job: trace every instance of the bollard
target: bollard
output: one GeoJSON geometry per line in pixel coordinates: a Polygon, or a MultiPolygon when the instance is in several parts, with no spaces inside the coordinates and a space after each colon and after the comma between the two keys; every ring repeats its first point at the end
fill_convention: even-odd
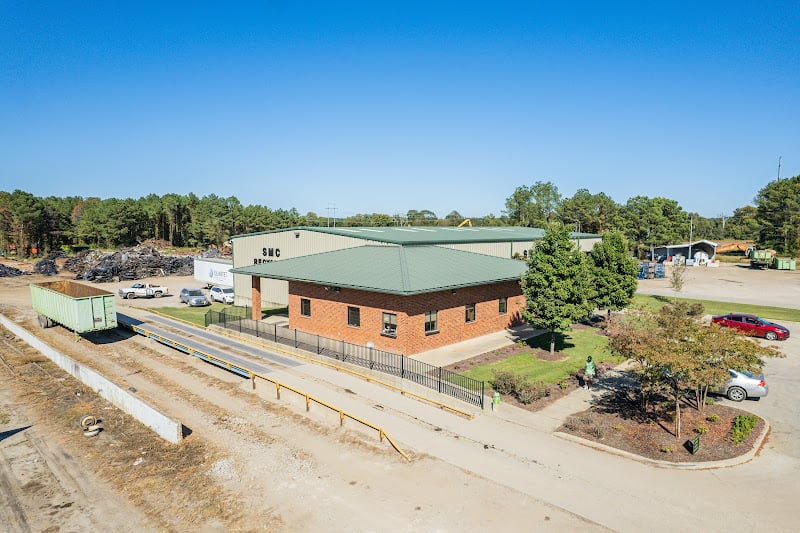
{"type": "Polygon", "coordinates": [[[492,403],[492,409],[493,411],[497,411],[499,407],[500,402],[500,398],[501,396],[499,392],[494,392],[492,403]]]}

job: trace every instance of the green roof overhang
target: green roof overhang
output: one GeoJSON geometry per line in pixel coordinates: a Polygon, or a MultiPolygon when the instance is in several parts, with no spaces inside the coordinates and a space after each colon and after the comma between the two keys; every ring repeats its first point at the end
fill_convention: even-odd
{"type": "Polygon", "coordinates": [[[363,246],[231,269],[233,273],[289,281],[297,281],[329,286],[398,295],[413,295],[511,281],[519,281],[528,267],[524,261],[502,258],[429,245],[407,246],[363,246]]]}

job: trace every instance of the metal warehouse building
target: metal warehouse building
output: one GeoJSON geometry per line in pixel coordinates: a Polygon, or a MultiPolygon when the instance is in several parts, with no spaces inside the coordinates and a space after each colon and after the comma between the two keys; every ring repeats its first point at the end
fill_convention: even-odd
{"type": "MultiPolygon", "coordinates": [[[[519,284],[520,275],[527,269],[525,262],[511,258],[524,258],[544,233],[542,229],[515,227],[392,227],[324,228],[298,227],[233,237],[234,288],[237,306],[253,305],[253,317],[260,317],[262,306],[289,306],[289,327],[303,331],[397,353],[412,354],[497,331],[519,322],[518,310],[524,301],[519,284]]],[[[582,251],[589,251],[600,239],[599,235],[574,233],[572,237],[582,251]]]]}
{"type": "MultiPolygon", "coordinates": [[[[428,245],[508,259],[516,257],[525,258],[535,242],[544,236],[544,230],[536,228],[513,227],[324,227],[298,227],[287,229],[233,236],[233,269],[363,246],[403,246],[428,245]]],[[[284,306],[288,304],[288,281],[279,279],[263,279],[261,289],[262,306],[284,306]]],[[[234,274],[235,305],[252,306],[250,275],[234,274]]],[[[595,234],[573,233],[572,237],[583,251],[589,251],[601,238],[595,234]]]]}

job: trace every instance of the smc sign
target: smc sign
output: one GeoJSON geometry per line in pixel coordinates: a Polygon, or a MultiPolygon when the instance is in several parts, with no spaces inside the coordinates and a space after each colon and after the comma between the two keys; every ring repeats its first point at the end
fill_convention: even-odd
{"type": "Polygon", "coordinates": [[[262,248],[262,258],[254,258],[254,264],[258,264],[271,262],[275,260],[270,258],[274,257],[275,259],[280,257],[281,253],[279,248],[262,248]]]}

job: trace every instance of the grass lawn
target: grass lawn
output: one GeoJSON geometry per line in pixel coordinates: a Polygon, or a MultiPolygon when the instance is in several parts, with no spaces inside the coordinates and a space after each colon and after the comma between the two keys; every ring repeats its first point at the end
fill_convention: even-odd
{"type": "MultiPolygon", "coordinates": [[[[529,340],[530,350],[526,350],[499,361],[485,365],[475,366],[461,373],[475,379],[492,382],[495,370],[509,371],[519,375],[523,375],[532,381],[541,381],[547,384],[559,383],[568,376],[583,368],[586,356],[591,354],[597,363],[606,362],[621,363],[622,359],[612,355],[608,348],[608,339],[591,328],[571,329],[563,335],[556,335],[556,350],[566,357],[558,361],[549,361],[536,358],[536,349],[549,350],[550,334],[544,334],[529,340]]],[[[690,303],[701,303],[704,307],[705,313],[714,315],[735,312],[749,313],[777,321],[800,322],[800,310],[784,308],[692,299],[679,298],[679,300],[690,303]]],[[[654,310],[660,309],[663,305],[673,302],[673,298],[663,296],[636,294],[632,304],[654,310]]]]}
{"type": "MultiPolygon", "coordinates": [[[[704,306],[705,314],[718,315],[736,312],[753,314],[770,320],[800,322],[800,310],[794,309],[736,303],[681,298],[677,300],[691,303],[700,303],[704,306]]],[[[657,310],[667,303],[673,302],[675,298],[657,295],[634,294],[633,305],[639,306],[653,310],[657,310]]]]}
{"type": "Polygon", "coordinates": [[[494,363],[474,367],[461,373],[477,380],[493,381],[495,370],[503,370],[527,377],[530,381],[541,381],[547,384],[558,383],[584,366],[586,357],[591,354],[596,362],[622,362],[621,358],[613,356],[608,349],[608,339],[603,335],[599,335],[594,328],[569,329],[564,335],[556,335],[556,349],[564,358],[555,362],[539,359],[536,355],[537,348],[549,351],[550,335],[544,334],[529,340],[531,349],[494,363]]]}

